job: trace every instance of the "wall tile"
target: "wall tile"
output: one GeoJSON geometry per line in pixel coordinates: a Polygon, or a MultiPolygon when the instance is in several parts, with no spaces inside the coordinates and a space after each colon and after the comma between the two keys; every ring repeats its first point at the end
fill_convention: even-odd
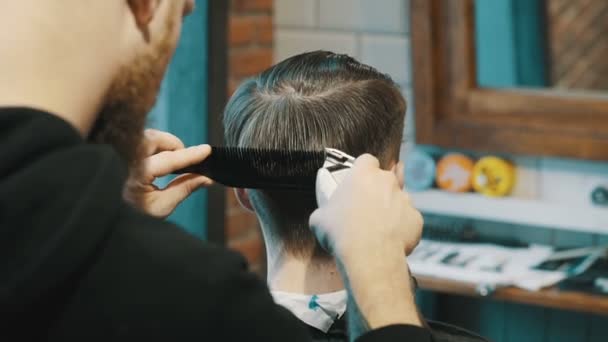
{"type": "Polygon", "coordinates": [[[410,44],[409,39],[405,37],[377,35],[366,35],[361,38],[361,61],[371,65],[386,73],[390,74],[396,83],[401,84],[411,84],[410,61],[410,53],[409,55],[410,44]]]}
{"type": "Polygon", "coordinates": [[[359,0],[320,0],[319,17],[319,27],[323,29],[338,29],[352,31],[357,31],[360,26],[360,16],[361,9],[359,0]]]}
{"type": "Polygon", "coordinates": [[[581,191],[584,179],[579,173],[573,172],[569,172],[561,168],[555,163],[549,160],[543,159],[541,161],[541,170],[542,174],[541,181],[541,199],[544,201],[559,203],[574,203],[579,202],[580,205],[583,199],[581,191]]]}
{"type": "Polygon", "coordinates": [[[400,85],[402,92],[403,96],[404,95],[407,102],[407,115],[410,116],[414,117],[415,107],[415,103],[414,99],[412,86],[407,84],[402,84],[400,85]]]}
{"type": "Polygon", "coordinates": [[[598,234],[596,237],[596,244],[599,245],[608,245],[608,234],[598,234]]]}
{"type": "Polygon", "coordinates": [[[480,335],[494,342],[504,342],[504,333],[506,326],[507,307],[505,302],[485,300],[483,301],[479,301],[479,327],[478,331],[480,335]]]}
{"type": "Polygon", "coordinates": [[[493,342],[504,342],[504,332],[506,325],[506,304],[503,302],[458,296],[442,296],[437,299],[436,319],[442,322],[455,325],[475,332],[493,342]]]}
{"type": "Polygon", "coordinates": [[[576,232],[568,231],[555,231],[554,239],[554,243],[553,243],[555,247],[564,248],[591,246],[595,244],[596,239],[594,234],[576,232]]]}
{"type": "Polygon", "coordinates": [[[524,243],[550,245],[554,242],[554,233],[551,229],[539,227],[534,227],[510,224],[500,222],[478,221],[473,221],[471,225],[481,236],[486,237],[503,240],[516,240],[524,243]]]}
{"type": "Polygon", "coordinates": [[[589,163],[585,163],[586,169],[581,190],[581,194],[582,200],[586,200],[591,201],[591,194],[595,188],[600,187],[600,186],[608,189],[608,163],[597,163],[593,164],[589,163]]]}
{"type": "Polygon", "coordinates": [[[409,1],[405,0],[323,0],[320,2],[319,15],[319,26],[322,28],[366,32],[399,33],[404,33],[408,31],[409,5],[409,1]]]}
{"type": "Polygon", "coordinates": [[[361,27],[362,30],[368,32],[378,32],[405,33],[409,31],[409,0],[359,0],[361,27]]]}
{"type": "Polygon", "coordinates": [[[407,107],[404,130],[403,141],[407,151],[411,150],[415,145],[415,124],[414,109],[412,89],[409,86],[403,85],[401,87],[402,93],[406,100],[407,107]]]}
{"type": "Polygon", "coordinates": [[[541,158],[542,183],[542,198],[547,201],[577,205],[591,205],[589,197],[592,190],[596,185],[603,184],[608,185],[608,163],[593,162],[587,161],[546,158],[541,158]]]}
{"type": "Polygon", "coordinates": [[[606,316],[593,315],[588,315],[588,319],[590,320],[589,337],[588,342],[604,342],[608,334],[608,321],[606,316]]]}
{"type": "Polygon", "coordinates": [[[298,27],[308,28],[315,27],[317,22],[318,2],[317,0],[275,0],[275,4],[274,8],[275,14],[274,16],[275,24],[279,26],[298,27]]]}
{"type": "Polygon", "coordinates": [[[354,33],[330,33],[314,31],[279,29],[275,34],[275,51],[274,60],[277,62],[296,54],[308,51],[312,51],[321,49],[328,50],[339,53],[345,53],[351,55],[355,55],[356,49],[356,41],[354,33]]]}
{"type": "Polygon", "coordinates": [[[516,165],[516,182],[512,192],[511,196],[529,199],[536,199],[540,197],[540,182],[541,176],[539,166],[540,162],[538,158],[528,157],[514,157],[510,160],[516,165]]]}
{"type": "Polygon", "coordinates": [[[433,320],[435,319],[436,311],[437,295],[433,292],[421,290],[418,290],[415,295],[416,303],[420,311],[424,318],[428,319],[433,320]]]}
{"type": "Polygon", "coordinates": [[[509,303],[505,303],[505,317],[504,342],[534,342],[543,341],[546,332],[538,327],[539,323],[545,321],[548,316],[548,310],[540,307],[509,303]]]}
{"type": "Polygon", "coordinates": [[[559,342],[586,341],[587,339],[590,323],[588,315],[585,315],[577,312],[561,311],[557,311],[553,310],[548,314],[548,318],[546,322],[547,335],[545,338],[546,341],[559,342]]]}

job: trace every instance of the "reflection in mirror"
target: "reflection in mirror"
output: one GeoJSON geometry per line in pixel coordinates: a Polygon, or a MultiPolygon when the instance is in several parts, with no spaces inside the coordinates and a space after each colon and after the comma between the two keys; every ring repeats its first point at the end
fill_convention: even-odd
{"type": "Polygon", "coordinates": [[[475,29],[477,68],[477,82],[480,87],[495,88],[548,88],[564,90],[582,90],[608,92],[608,1],[604,0],[476,0],[475,5],[475,29]]]}

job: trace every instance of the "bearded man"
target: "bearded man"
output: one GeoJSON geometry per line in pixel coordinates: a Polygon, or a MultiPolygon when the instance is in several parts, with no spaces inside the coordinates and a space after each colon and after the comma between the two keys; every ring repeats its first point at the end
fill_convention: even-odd
{"type": "MultiPolygon", "coordinates": [[[[163,190],[153,186],[154,179],[205,159],[212,150],[206,145],[185,148],[178,138],[161,132],[142,133],[146,115],[153,105],[163,76],[178,41],[183,17],[193,10],[193,0],[0,0],[0,341],[186,340],[191,341],[309,341],[306,329],[288,311],[275,304],[264,282],[248,271],[241,255],[202,242],[159,218],[166,217],[188,194],[212,181],[204,177],[190,174],[178,177],[163,190]],[[125,190],[129,203],[122,199],[125,190]]],[[[422,223],[420,214],[412,208],[393,174],[380,170],[377,158],[364,154],[330,200],[311,216],[311,229],[337,261],[350,299],[349,314],[361,323],[351,336],[362,341],[429,341],[428,332],[422,328],[412,296],[404,256],[419,240],[422,223]]]]}

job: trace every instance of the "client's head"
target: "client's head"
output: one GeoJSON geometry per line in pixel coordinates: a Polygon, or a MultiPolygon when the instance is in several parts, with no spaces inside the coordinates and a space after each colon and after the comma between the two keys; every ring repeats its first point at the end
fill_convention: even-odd
{"type": "MultiPolygon", "coordinates": [[[[397,170],[406,108],[405,101],[398,87],[389,76],[348,56],[322,51],[316,51],[299,55],[289,58],[241,84],[228,103],[224,116],[225,144],[233,146],[293,150],[317,150],[327,147],[336,148],[354,156],[369,153],[379,158],[382,167],[387,170],[397,170]]],[[[255,211],[260,221],[267,246],[281,253],[303,258],[327,256],[318,246],[308,226],[309,217],[316,208],[315,192],[238,190],[237,194],[242,204],[255,211]]]]}

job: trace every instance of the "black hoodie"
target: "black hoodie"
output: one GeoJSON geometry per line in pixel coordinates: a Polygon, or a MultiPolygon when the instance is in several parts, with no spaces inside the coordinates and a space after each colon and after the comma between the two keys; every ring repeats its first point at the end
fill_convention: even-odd
{"type": "MultiPolygon", "coordinates": [[[[26,108],[0,108],[0,341],[27,341],[31,340],[128,341],[150,340],[169,341],[309,341],[306,329],[294,316],[274,303],[264,282],[248,271],[243,258],[238,254],[202,242],[169,223],[154,219],[128,206],[121,198],[127,168],[109,146],[87,144],[69,124],[50,114],[26,108]]],[[[428,341],[426,330],[409,326],[393,326],[368,333],[361,341],[428,341]]]]}

